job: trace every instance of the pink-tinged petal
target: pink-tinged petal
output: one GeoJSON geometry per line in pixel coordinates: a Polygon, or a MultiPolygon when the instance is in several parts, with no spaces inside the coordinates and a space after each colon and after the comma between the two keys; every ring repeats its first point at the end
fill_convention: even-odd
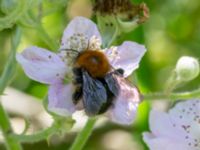
{"type": "Polygon", "coordinates": [[[83,17],[75,17],[68,25],[66,29],[65,28],[64,33],[63,35],[60,49],[70,49],[81,50],[85,50],[89,45],[89,41],[92,39],[97,38],[100,44],[101,42],[101,37],[97,27],[95,24],[95,23],[88,19],[83,17]]]}
{"type": "Polygon", "coordinates": [[[199,125],[200,119],[200,115],[199,117],[200,109],[200,100],[196,99],[192,100],[190,100],[178,103],[175,107],[174,107],[167,113],[152,111],[150,115],[150,126],[152,133],[146,134],[144,134],[144,139],[147,144],[152,150],[156,149],[160,149],[163,147],[167,149],[165,150],[173,150],[173,147],[177,149],[192,150],[200,150],[200,123],[199,125]]]}
{"type": "Polygon", "coordinates": [[[64,85],[60,83],[58,83],[53,85],[52,85],[49,87],[48,100],[49,101],[48,106],[49,111],[51,111],[59,115],[66,116],[68,116],[75,112],[75,106],[72,101],[72,96],[73,88],[72,84],[64,85]]]}
{"type": "Polygon", "coordinates": [[[115,69],[119,69],[120,68],[124,70],[124,77],[126,77],[130,75],[133,71],[139,67],[139,63],[141,59],[145,53],[146,52],[146,48],[142,45],[135,42],[126,41],[120,46],[116,48],[111,48],[106,51],[105,52],[108,57],[110,61],[110,63],[115,69]]]}
{"type": "MultiPolygon", "coordinates": [[[[177,129],[181,130],[185,135],[186,136],[188,136],[192,137],[190,139],[194,141],[196,140],[194,139],[200,139],[200,100],[196,99],[192,99],[194,100],[189,100],[182,102],[177,103],[177,105],[169,111],[169,114],[171,119],[174,123],[175,124],[177,129]]],[[[191,141],[187,140],[188,143],[191,143],[189,142],[191,141]]]]}
{"type": "Polygon", "coordinates": [[[26,74],[32,79],[38,81],[42,83],[51,84],[55,83],[59,81],[64,77],[67,70],[67,68],[65,64],[58,55],[47,50],[42,48],[36,47],[33,46],[26,49],[21,53],[16,55],[17,62],[21,64],[26,74]]]}
{"type": "Polygon", "coordinates": [[[157,136],[166,136],[170,138],[178,139],[182,139],[179,137],[183,137],[186,135],[181,132],[181,131],[177,129],[175,125],[172,121],[169,115],[166,113],[153,110],[152,110],[150,114],[150,121],[149,119],[150,124],[150,128],[154,135],[157,136]]]}
{"type": "Polygon", "coordinates": [[[137,110],[140,100],[140,95],[136,87],[134,87],[130,85],[122,78],[118,78],[118,82],[120,86],[119,93],[119,94],[115,100],[114,101],[114,106],[110,108],[109,113],[108,111],[109,119],[110,117],[112,121],[117,123],[127,125],[131,124],[134,120],[136,115],[137,110]]]}
{"type": "MultiPolygon", "coordinates": [[[[150,133],[143,133],[143,139],[148,146],[150,150],[198,150],[196,149],[192,149],[182,141],[172,139],[172,138],[161,137],[157,137],[154,135],[150,133]]],[[[164,129],[167,130],[169,129],[164,129]]]]}

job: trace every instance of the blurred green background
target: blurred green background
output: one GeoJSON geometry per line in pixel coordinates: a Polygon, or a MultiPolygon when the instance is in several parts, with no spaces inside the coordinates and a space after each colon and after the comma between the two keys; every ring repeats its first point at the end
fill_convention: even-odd
{"type": "MultiPolygon", "coordinates": [[[[131,33],[123,34],[118,42],[119,44],[125,40],[132,40],[140,43],[144,43],[148,51],[142,61],[139,69],[132,75],[142,93],[160,91],[164,88],[164,84],[170,75],[179,57],[185,55],[193,56],[199,59],[200,55],[200,0],[144,0],[150,10],[150,19],[131,33]]],[[[8,58],[11,45],[10,43],[12,34],[16,26],[20,26],[22,30],[22,38],[18,50],[19,52],[30,45],[35,45],[55,51],[52,47],[57,45],[50,46],[47,41],[49,40],[43,35],[43,30],[35,25],[34,20],[40,17],[43,28],[55,43],[59,44],[63,31],[72,16],[81,15],[88,17],[92,17],[92,10],[90,0],[75,0],[71,1],[67,0],[30,0],[28,3],[24,0],[14,1],[13,5],[6,5],[13,1],[9,0],[0,0],[1,7],[0,8],[0,46],[1,44],[0,53],[0,73],[3,69],[8,58]],[[29,6],[24,9],[19,10],[20,13],[13,22],[2,25],[1,18],[17,7],[17,3],[22,2],[29,6]]],[[[119,150],[123,148],[123,150],[146,150],[145,144],[142,141],[141,133],[148,130],[148,113],[152,106],[149,102],[142,102],[136,122],[132,126],[126,127],[120,126],[107,122],[96,128],[86,146],[84,150],[119,150]]],[[[44,98],[49,87],[31,80],[26,76],[19,65],[15,75],[10,86],[29,95],[36,97],[40,100],[44,98]]],[[[63,138],[53,137],[50,143],[43,141],[32,144],[24,144],[24,149],[27,150],[59,150],[68,149],[69,146],[73,141],[76,135],[76,132],[69,132],[63,138]]],[[[200,77],[199,77],[177,89],[179,91],[196,89],[199,85],[200,77]]],[[[133,0],[134,3],[140,3],[143,1],[133,0]]],[[[4,149],[1,143],[0,150],[4,149]]],[[[13,114],[11,117],[15,117],[13,114]]]]}

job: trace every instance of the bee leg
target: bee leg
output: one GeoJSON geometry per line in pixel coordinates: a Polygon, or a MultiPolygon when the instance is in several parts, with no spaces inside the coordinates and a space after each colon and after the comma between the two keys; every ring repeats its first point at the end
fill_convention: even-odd
{"type": "Polygon", "coordinates": [[[119,69],[116,69],[113,73],[117,74],[124,75],[124,70],[121,68],[117,68],[119,69]]]}
{"type": "Polygon", "coordinates": [[[75,90],[72,96],[73,102],[75,105],[77,104],[82,97],[83,93],[82,88],[83,80],[82,73],[82,69],[77,67],[75,67],[74,69],[73,67],[74,80],[73,82],[75,86],[75,90]]]}
{"type": "Polygon", "coordinates": [[[74,80],[74,84],[82,84],[83,82],[82,76],[82,72],[81,68],[73,68],[74,80]]]}
{"type": "Polygon", "coordinates": [[[82,87],[76,87],[75,91],[72,96],[73,103],[76,105],[80,100],[83,94],[82,89],[82,87]]]}

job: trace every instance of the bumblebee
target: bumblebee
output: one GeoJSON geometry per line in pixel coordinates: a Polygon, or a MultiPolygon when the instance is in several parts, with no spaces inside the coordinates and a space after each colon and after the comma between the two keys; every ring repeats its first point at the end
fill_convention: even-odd
{"type": "Polygon", "coordinates": [[[121,69],[116,69],[118,70],[113,69],[111,65],[110,66],[109,61],[104,53],[100,51],[96,50],[86,50],[81,52],[75,51],[78,53],[74,60],[73,65],[73,82],[75,89],[72,97],[73,101],[73,102],[76,106],[81,100],[85,111],[88,116],[93,116],[104,113],[111,107],[114,101],[117,97],[119,95],[120,89],[120,85],[119,81],[122,82],[126,82],[125,86],[132,86],[124,79],[123,74],[123,70],[121,69]]]}

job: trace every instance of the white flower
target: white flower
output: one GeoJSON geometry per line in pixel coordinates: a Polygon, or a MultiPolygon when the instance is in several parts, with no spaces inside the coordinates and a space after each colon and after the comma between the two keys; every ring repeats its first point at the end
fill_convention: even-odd
{"type": "Polygon", "coordinates": [[[150,116],[150,121],[149,119],[150,125],[151,133],[144,133],[143,136],[144,140],[147,144],[149,146],[150,150],[200,150],[200,100],[196,99],[198,100],[190,100],[178,103],[178,104],[167,113],[155,111],[151,111],[150,116]]]}
{"type": "MultiPolygon", "coordinates": [[[[65,51],[61,51],[57,54],[56,54],[44,49],[36,47],[30,47],[26,49],[20,54],[16,56],[17,60],[22,66],[26,74],[32,79],[49,85],[49,90],[48,95],[49,99],[48,108],[49,110],[61,115],[70,115],[80,108],[74,105],[72,101],[73,85],[65,83],[65,79],[70,76],[71,72],[70,59],[72,56],[68,57],[68,53],[67,49],[72,49],[80,51],[86,50],[87,48],[91,50],[101,50],[100,45],[101,47],[102,42],[100,34],[95,24],[91,21],[83,17],[77,17],[71,21],[65,30],[63,35],[60,49],[65,49],[65,51]]],[[[143,45],[128,41],[129,42],[124,42],[121,46],[113,48],[108,49],[104,51],[109,60],[112,67],[116,69],[121,68],[124,70],[124,77],[129,76],[138,66],[139,62],[144,54],[146,50],[143,45]]],[[[122,92],[118,94],[120,95],[114,101],[113,105],[107,112],[108,116],[114,121],[123,124],[130,124],[134,119],[138,104],[140,100],[139,94],[136,88],[134,87],[128,89],[124,89],[121,87],[120,91],[127,90],[127,95],[122,92]]]]}

